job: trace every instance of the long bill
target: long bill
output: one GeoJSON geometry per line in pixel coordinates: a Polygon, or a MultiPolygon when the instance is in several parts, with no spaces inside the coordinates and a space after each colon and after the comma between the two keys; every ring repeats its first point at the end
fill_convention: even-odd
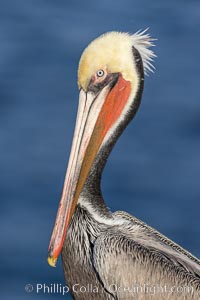
{"type": "Polygon", "coordinates": [[[55,267],[57,259],[62,249],[65,239],[68,227],[76,207],[82,189],[93,164],[96,156],[101,146],[106,135],[109,130],[119,117],[130,95],[131,87],[130,82],[123,79],[122,75],[119,75],[114,87],[110,84],[106,85],[97,95],[91,92],[85,92],[81,89],[79,97],[79,104],[76,123],[72,145],[69,161],[60,202],[49,246],[48,255],[48,264],[55,267]]]}

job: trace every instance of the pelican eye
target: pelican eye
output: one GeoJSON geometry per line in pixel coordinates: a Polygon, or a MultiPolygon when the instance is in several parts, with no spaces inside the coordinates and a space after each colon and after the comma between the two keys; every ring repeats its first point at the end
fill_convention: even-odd
{"type": "Polygon", "coordinates": [[[104,71],[101,69],[97,71],[97,76],[99,77],[103,77],[104,75],[104,71]]]}

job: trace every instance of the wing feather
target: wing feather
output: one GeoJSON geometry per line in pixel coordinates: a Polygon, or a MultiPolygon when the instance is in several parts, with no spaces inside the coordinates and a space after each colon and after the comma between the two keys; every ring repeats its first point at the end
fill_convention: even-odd
{"type": "Polygon", "coordinates": [[[129,299],[152,299],[157,300],[168,299],[172,300],[185,299],[200,299],[200,281],[199,274],[200,268],[194,261],[188,262],[188,258],[176,251],[170,246],[162,243],[159,239],[150,232],[139,225],[135,225],[131,224],[131,226],[114,226],[99,236],[94,244],[93,259],[94,266],[106,290],[113,295],[114,299],[122,300],[129,299]]]}

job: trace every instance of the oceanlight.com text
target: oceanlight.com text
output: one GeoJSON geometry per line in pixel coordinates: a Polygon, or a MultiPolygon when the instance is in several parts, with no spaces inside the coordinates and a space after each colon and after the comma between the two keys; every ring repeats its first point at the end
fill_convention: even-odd
{"type": "MultiPolygon", "coordinates": [[[[130,286],[120,286],[114,283],[110,285],[107,290],[111,293],[114,294],[134,295],[139,294],[148,294],[152,295],[159,294],[176,294],[189,295],[193,295],[193,286],[170,286],[166,284],[162,285],[157,284],[153,285],[147,284],[139,284],[135,283],[130,286]]],[[[32,293],[34,292],[38,294],[60,294],[64,296],[68,293],[70,293],[70,289],[67,285],[63,285],[60,283],[53,283],[49,284],[43,283],[30,284],[30,283],[25,285],[25,291],[28,293],[32,293]]],[[[90,284],[90,283],[83,285],[76,283],[72,287],[73,293],[93,293],[95,294],[105,292],[104,288],[90,284]]]]}

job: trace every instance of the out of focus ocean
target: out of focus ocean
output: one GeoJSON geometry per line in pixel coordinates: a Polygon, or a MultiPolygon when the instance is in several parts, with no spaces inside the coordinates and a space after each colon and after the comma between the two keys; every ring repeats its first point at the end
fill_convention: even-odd
{"type": "Polygon", "coordinates": [[[80,56],[84,48],[92,39],[105,32],[113,30],[132,32],[149,27],[149,33],[157,39],[155,50],[157,57],[154,64],[156,68],[155,73],[146,78],[145,89],[140,109],[134,121],[128,127],[112,152],[103,176],[103,194],[111,210],[125,210],[154,227],[200,258],[200,100],[199,96],[200,78],[200,2],[196,0],[159,1],[139,0],[64,1],[26,0],[2,0],[0,4],[0,157],[1,177],[0,181],[1,203],[0,217],[1,239],[0,289],[1,299],[7,300],[44,299],[71,299],[70,294],[64,296],[60,293],[36,292],[36,284],[64,284],[61,261],[55,269],[49,267],[46,261],[48,244],[53,226],[64,178],[73,131],[78,100],[77,77],[77,67],[80,56]],[[29,293],[25,291],[25,284],[33,285],[34,290],[29,293]]]}

